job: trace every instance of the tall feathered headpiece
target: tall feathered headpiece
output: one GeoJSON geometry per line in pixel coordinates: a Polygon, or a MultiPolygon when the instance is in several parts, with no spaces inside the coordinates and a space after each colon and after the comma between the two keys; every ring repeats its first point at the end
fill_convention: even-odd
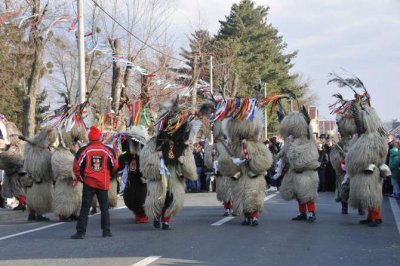
{"type": "Polygon", "coordinates": [[[309,115],[307,110],[304,105],[303,105],[301,109],[300,110],[300,111],[303,115],[307,124],[307,138],[310,139],[311,137],[309,126],[311,121],[311,119],[309,115]]]}
{"type": "Polygon", "coordinates": [[[276,110],[279,122],[282,121],[285,115],[285,114],[281,101],[283,99],[291,99],[291,97],[287,95],[273,95],[269,96],[263,100],[262,99],[261,105],[267,107],[268,105],[272,106],[270,108],[270,112],[272,112],[274,110],[276,110]]]}
{"type": "Polygon", "coordinates": [[[354,98],[355,104],[359,105],[361,107],[367,106],[371,106],[370,101],[370,96],[366,88],[363,83],[357,76],[353,75],[353,77],[349,78],[343,78],[338,75],[334,73],[329,73],[329,76],[333,77],[328,82],[329,85],[332,82],[336,83],[340,87],[347,87],[351,89],[354,93],[354,98]],[[362,93],[357,92],[357,89],[361,89],[362,93]]]}

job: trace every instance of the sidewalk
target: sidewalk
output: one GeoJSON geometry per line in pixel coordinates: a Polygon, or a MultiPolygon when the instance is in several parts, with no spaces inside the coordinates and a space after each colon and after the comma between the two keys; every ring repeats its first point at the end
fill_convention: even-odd
{"type": "Polygon", "coordinates": [[[11,208],[0,208],[0,224],[12,222],[22,220],[20,219],[26,218],[26,220],[28,216],[28,212],[26,210],[25,212],[21,211],[15,211],[11,208]]]}

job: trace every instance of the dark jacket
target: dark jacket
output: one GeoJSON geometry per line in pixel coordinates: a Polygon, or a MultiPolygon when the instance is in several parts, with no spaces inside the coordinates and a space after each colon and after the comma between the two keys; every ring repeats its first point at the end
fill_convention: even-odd
{"type": "Polygon", "coordinates": [[[204,163],[202,152],[193,152],[194,159],[195,161],[196,167],[203,167],[204,163]]]}
{"type": "Polygon", "coordinates": [[[389,167],[391,171],[392,175],[392,177],[396,177],[399,178],[400,171],[399,170],[400,164],[400,160],[399,151],[397,147],[394,147],[390,149],[389,154],[390,155],[389,160],[389,167]]]}
{"type": "Polygon", "coordinates": [[[111,148],[106,146],[99,141],[93,141],[86,146],[82,147],[77,153],[75,157],[73,165],[73,169],[75,176],[81,180],[84,184],[93,188],[104,190],[109,190],[111,172],[115,172],[118,168],[118,163],[114,152],[111,148]]]}

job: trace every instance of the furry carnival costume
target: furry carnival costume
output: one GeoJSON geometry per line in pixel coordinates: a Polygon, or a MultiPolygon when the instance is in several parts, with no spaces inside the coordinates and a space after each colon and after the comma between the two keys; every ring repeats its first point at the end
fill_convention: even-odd
{"type": "Polygon", "coordinates": [[[42,215],[52,211],[53,195],[53,177],[51,165],[52,149],[57,146],[58,141],[56,132],[50,129],[44,129],[32,138],[26,140],[24,159],[24,167],[28,175],[26,184],[27,188],[27,205],[30,212],[28,220],[47,221],[50,220],[42,215]]]}
{"type": "Polygon", "coordinates": [[[298,201],[300,214],[291,220],[306,220],[312,223],[316,218],[315,213],[316,209],[315,202],[318,196],[318,186],[319,180],[317,170],[319,166],[318,157],[318,152],[316,144],[310,133],[311,129],[309,125],[310,120],[304,106],[301,112],[291,112],[283,119],[279,127],[279,131],[284,139],[284,146],[281,152],[283,161],[287,170],[284,175],[280,189],[280,193],[283,199],[288,200],[296,199],[298,201]]]}
{"type": "Polygon", "coordinates": [[[18,137],[22,135],[14,123],[7,121],[0,113],[0,128],[1,132],[3,145],[0,149],[0,169],[4,170],[5,173],[1,190],[1,196],[5,198],[17,198],[20,204],[13,210],[25,210],[26,206],[26,200],[25,191],[23,185],[23,179],[26,173],[23,169],[24,142],[18,137]]]}
{"type": "Polygon", "coordinates": [[[381,121],[376,112],[370,105],[370,97],[363,84],[357,77],[352,84],[344,84],[354,90],[353,86],[357,88],[362,88],[365,93],[361,96],[356,93],[357,105],[352,106],[353,115],[357,130],[358,137],[354,144],[350,147],[346,160],[346,165],[350,180],[351,187],[350,191],[349,202],[353,208],[368,209],[368,218],[359,222],[374,227],[383,222],[380,211],[383,199],[382,190],[383,179],[390,175],[390,170],[385,162],[388,151],[386,139],[386,134],[381,121]]]}
{"type": "Polygon", "coordinates": [[[232,172],[227,176],[232,176],[237,168],[230,166],[232,162],[239,166],[240,172],[237,183],[233,188],[233,203],[236,214],[244,214],[245,220],[241,223],[244,225],[258,225],[259,212],[262,212],[264,208],[264,201],[266,185],[265,174],[272,164],[273,160],[272,155],[268,148],[258,139],[262,128],[262,123],[259,118],[260,117],[257,113],[253,121],[249,120],[228,119],[226,127],[226,134],[231,141],[232,153],[234,157],[229,164],[219,160],[220,170],[223,171],[221,166],[230,168],[232,172]]]}
{"type": "Polygon", "coordinates": [[[125,205],[135,214],[135,223],[140,224],[144,224],[148,222],[148,218],[145,212],[144,205],[147,194],[147,184],[143,177],[143,176],[139,169],[140,161],[140,152],[148,138],[147,130],[141,126],[134,126],[130,128],[125,136],[125,140],[122,141],[122,149],[124,153],[119,156],[119,161],[120,169],[123,168],[122,181],[125,185],[123,192],[123,197],[125,205]]]}
{"type": "Polygon", "coordinates": [[[368,209],[368,219],[359,222],[371,226],[376,226],[382,222],[380,211],[383,199],[382,188],[384,178],[390,175],[390,170],[385,163],[388,151],[388,147],[385,134],[382,123],[375,111],[372,107],[364,107],[358,111],[354,111],[356,118],[358,137],[357,141],[350,147],[346,161],[346,165],[350,178],[351,185],[349,203],[353,208],[368,209]]]}
{"type": "Polygon", "coordinates": [[[183,207],[185,191],[185,178],[192,180],[197,180],[196,167],[191,148],[185,143],[189,140],[190,128],[188,120],[188,114],[177,111],[177,100],[169,111],[165,111],[157,124],[159,129],[157,135],[149,140],[140,152],[140,169],[147,184],[148,194],[144,205],[148,217],[153,220],[154,227],[168,230],[171,217],[175,216],[183,207]]]}
{"type": "Polygon", "coordinates": [[[337,82],[340,87],[349,87],[355,94],[355,98],[353,101],[346,103],[347,109],[352,116],[356,127],[357,136],[351,141],[355,142],[350,147],[345,160],[346,169],[350,179],[350,185],[349,203],[353,208],[364,209],[368,209],[368,218],[359,222],[374,227],[382,223],[382,220],[380,211],[383,198],[382,191],[383,179],[391,175],[389,167],[385,163],[388,150],[388,146],[386,140],[386,134],[381,121],[375,110],[370,106],[370,96],[361,80],[355,77],[345,79],[333,74],[334,78],[331,81],[337,82]],[[356,89],[363,89],[363,94],[358,94],[356,89]]]}
{"type": "Polygon", "coordinates": [[[216,192],[217,200],[223,202],[225,210],[224,216],[228,216],[232,213],[233,215],[233,200],[232,189],[236,185],[237,179],[233,177],[239,173],[240,173],[240,167],[234,164],[231,159],[233,155],[232,152],[228,146],[229,145],[222,131],[222,124],[225,122],[217,121],[214,124],[213,131],[215,135],[214,145],[207,146],[205,150],[204,161],[206,167],[210,169],[214,169],[216,176],[216,192]]]}
{"type": "Polygon", "coordinates": [[[55,184],[54,191],[53,211],[59,216],[60,221],[67,220],[75,220],[79,213],[81,205],[83,184],[75,177],[73,170],[73,163],[75,154],[79,148],[79,143],[86,143],[86,132],[74,128],[67,132],[64,129],[59,136],[60,138],[60,144],[56,151],[52,154],[51,163],[55,184]]]}
{"type": "MultiPolygon", "coordinates": [[[[355,136],[357,132],[355,123],[353,117],[349,111],[351,112],[351,108],[347,108],[354,103],[351,101],[345,100],[341,94],[335,94],[334,97],[338,99],[336,103],[330,105],[331,113],[336,113],[336,121],[338,132],[340,135],[340,140],[332,146],[329,157],[336,174],[336,201],[341,202],[342,208],[342,214],[348,214],[348,203],[350,187],[350,183],[347,177],[347,172],[345,164],[345,159],[351,145],[355,142],[356,138],[355,136]]],[[[364,216],[364,211],[359,208],[359,214],[364,216]]]]}
{"type": "MultiPolygon", "coordinates": [[[[336,175],[336,201],[341,202],[342,208],[342,214],[348,214],[348,203],[350,187],[349,186],[349,182],[345,180],[346,171],[345,164],[345,160],[352,141],[351,141],[353,136],[356,132],[356,128],[353,119],[346,116],[337,114],[336,116],[336,120],[338,131],[340,135],[340,139],[337,143],[332,146],[330,153],[330,161],[335,171],[336,175]]],[[[359,211],[362,213],[362,210],[359,211]]]]}

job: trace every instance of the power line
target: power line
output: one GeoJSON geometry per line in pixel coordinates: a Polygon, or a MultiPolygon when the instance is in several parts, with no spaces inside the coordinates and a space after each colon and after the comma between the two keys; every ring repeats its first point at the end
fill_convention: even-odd
{"type": "Polygon", "coordinates": [[[153,47],[145,42],[135,35],[129,30],[126,28],[111,15],[102,7],[94,0],[91,1],[104,13],[112,20],[128,33],[134,37],[137,40],[146,46],[155,51],[167,57],[178,61],[185,62],[185,61],[169,55],[156,48],[153,47]]]}

